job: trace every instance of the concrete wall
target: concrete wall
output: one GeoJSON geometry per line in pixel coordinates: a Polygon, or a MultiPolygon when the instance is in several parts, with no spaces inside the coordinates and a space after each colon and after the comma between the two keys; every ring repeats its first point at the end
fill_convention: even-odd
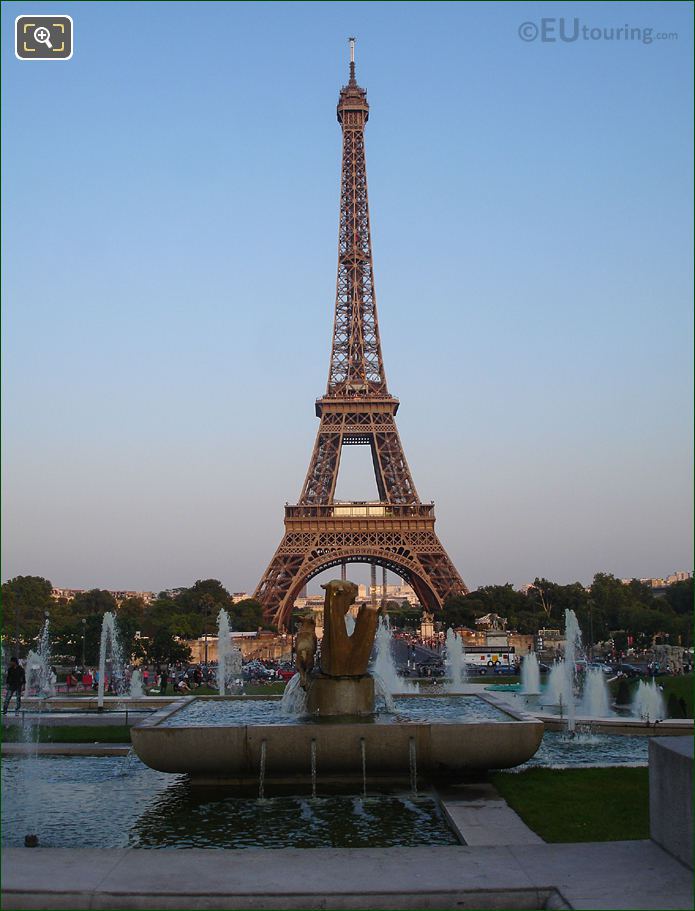
{"type": "Polygon", "coordinates": [[[692,869],[693,865],[693,739],[684,737],[650,738],[649,747],[649,780],[650,832],[651,838],[671,854],[692,869]]]}

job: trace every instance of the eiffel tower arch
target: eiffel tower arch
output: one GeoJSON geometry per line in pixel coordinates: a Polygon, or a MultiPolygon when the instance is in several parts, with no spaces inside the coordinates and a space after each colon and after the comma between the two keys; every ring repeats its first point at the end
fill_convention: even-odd
{"type": "Polygon", "coordinates": [[[253,596],[263,605],[265,617],[279,627],[287,627],[296,597],[307,581],[330,567],[364,561],[388,569],[405,579],[414,589],[423,607],[436,611],[449,596],[469,592],[434,531],[434,504],[420,502],[394,421],[400,402],[388,392],[381,351],[374,284],[364,140],[364,129],[370,113],[365,90],[356,83],[353,38],[351,42],[350,77],[338,96],[337,117],[343,131],[337,283],[332,346],[326,394],[316,401],[315,410],[320,423],[310,462],[298,504],[285,506],[285,534],[253,596]],[[334,499],[342,447],[362,444],[370,448],[379,500],[375,502],[342,502],[334,499]]]}

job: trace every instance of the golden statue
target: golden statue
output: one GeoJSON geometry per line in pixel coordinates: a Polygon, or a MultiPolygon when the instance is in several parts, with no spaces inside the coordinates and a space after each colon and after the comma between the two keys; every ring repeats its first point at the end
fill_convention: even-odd
{"type": "Polygon", "coordinates": [[[377,605],[363,604],[360,608],[356,618],[354,632],[349,636],[346,628],[345,617],[350,607],[355,601],[358,589],[354,583],[347,581],[333,580],[322,586],[326,591],[324,603],[324,630],[321,648],[320,666],[323,674],[332,677],[358,677],[366,674],[375,636],[378,621],[379,609],[377,605]]]}

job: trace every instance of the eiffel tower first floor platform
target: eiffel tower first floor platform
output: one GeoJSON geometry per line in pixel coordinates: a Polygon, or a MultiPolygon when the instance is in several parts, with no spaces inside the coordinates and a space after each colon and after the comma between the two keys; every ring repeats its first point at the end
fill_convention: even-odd
{"type": "Polygon", "coordinates": [[[367,563],[381,566],[395,573],[412,586],[423,608],[437,611],[449,596],[467,594],[468,590],[434,531],[434,504],[334,503],[324,505],[291,505],[285,507],[285,535],[253,595],[264,607],[264,617],[279,628],[288,628],[295,599],[308,581],[327,569],[347,563],[367,563]]]}

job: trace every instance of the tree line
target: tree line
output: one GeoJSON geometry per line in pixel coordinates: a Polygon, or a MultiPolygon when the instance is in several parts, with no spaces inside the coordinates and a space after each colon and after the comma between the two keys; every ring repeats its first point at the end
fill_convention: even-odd
{"type": "MultiPolygon", "coordinates": [[[[261,605],[252,598],[234,603],[230,594],[217,579],[199,580],[191,587],[161,593],[147,605],[141,597],[131,597],[118,603],[108,591],[95,589],[77,594],[72,600],[52,598],[52,582],[38,576],[18,576],[2,584],[3,640],[6,648],[18,649],[23,656],[34,645],[48,616],[54,655],[67,663],[82,664],[84,642],[84,660],[89,666],[97,663],[103,613],[114,612],[124,654],[152,662],[190,660],[190,651],[183,641],[216,634],[218,612],[223,608],[228,611],[233,630],[250,631],[266,628],[261,605]]],[[[564,611],[571,608],[578,617],[585,643],[614,640],[616,649],[623,650],[630,644],[648,647],[656,636],[687,647],[693,644],[693,578],[670,585],[661,596],[636,579],[625,585],[611,574],[597,573],[588,589],[578,582],[565,585],[537,578],[527,593],[515,590],[511,584],[481,587],[468,595],[450,598],[436,617],[445,626],[475,628],[475,620],[491,612],[506,618],[508,630],[534,635],[542,628],[564,628],[564,611]]],[[[421,612],[406,603],[390,602],[386,605],[394,627],[417,628],[421,612]]]]}
{"type": "Polygon", "coordinates": [[[49,580],[35,576],[18,576],[2,584],[3,638],[6,647],[17,648],[22,655],[35,644],[46,618],[50,621],[52,652],[56,660],[81,665],[83,657],[86,665],[95,665],[98,659],[102,620],[105,612],[115,613],[119,637],[124,655],[133,656],[136,660],[177,662],[190,660],[190,650],[182,640],[198,638],[206,634],[217,635],[217,615],[221,609],[227,610],[233,630],[254,631],[264,626],[261,604],[252,599],[235,602],[219,580],[199,580],[191,587],[178,589],[174,592],[160,592],[156,599],[147,604],[141,597],[130,597],[118,603],[109,591],[96,589],[79,593],[72,599],[54,599],[51,594],[53,586],[49,580]]]}
{"type": "Polygon", "coordinates": [[[482,587],[466,596],[459,596],[449,599],[444,606],[442,619],[447,626],[475,627],[475,620],[489,613],[495,613],[507,619],[507,629],[526,634],[535,634],[542,628],[564,629],[564,611],[571,608],[576,614],[585,642],[596,643],[613,639],[617,650],[624,650],[629,643],[641,648],[651,645],[654,637],[660,637],[673,645],[691,646],[693,642],[693,578],[687,579],[668,586],[663,593],[656,594],[652,588],[636,579],[625,584],[611,574],[597,573],[588,589],[578,582],[563,585],[538,577],[526,593],[515,590],[511,584],[482,587]]]}

